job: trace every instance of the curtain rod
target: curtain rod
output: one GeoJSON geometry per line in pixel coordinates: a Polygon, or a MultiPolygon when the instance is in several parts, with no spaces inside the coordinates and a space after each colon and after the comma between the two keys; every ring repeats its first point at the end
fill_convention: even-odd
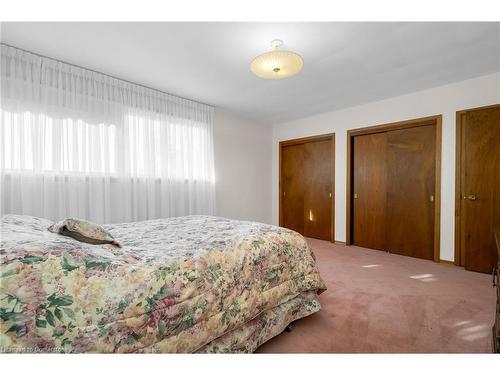
{"type": "Polygon", "coordinates": [[[108,74],[104,73],[91,69],[75,64],[62,60],[54,58],[14,46],[4,42],[0,42],[0,45],[4,45],[8,47],[14,48],[27,53],[43,58],[55,61],[61,63],[76,67],[77,68],[89,71],[98,74],[112,78],[120,81],[139,86],[144,88],[162,93],[167,95],[177,97],[189,101],[208,106],[213,107],[215,106],[208,104],[191,99],[176,95],[154,88],[141,84],[134,82],[121,78],[108,74]]]}

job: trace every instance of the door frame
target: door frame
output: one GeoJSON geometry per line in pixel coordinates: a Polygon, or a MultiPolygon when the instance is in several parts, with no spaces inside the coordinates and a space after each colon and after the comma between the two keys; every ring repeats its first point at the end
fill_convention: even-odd
{"type": "Polygon", "coordinates": [[[500,107],[500,104],[491,105],[478,107],[461,110],[456,112],[456,127],[455,148],[456,152],[455,159],[455,216],[454,257],[454,264],[458,266],[464,266],[465,249],[462,249],[462,228],[461,203],[462,181],[463,156],[462,154],[463,148],[462,141],[463,143],[462,130],[462,116],[470,111],[487,109],[500,107]]]}
{"type": "Polygon", "coordinates": [[[283,195],[282,172],[282,158],[283,148],[287,146],[297,145],[312,142],[331,140],[332,142],[332,147],[331,164],[332,168],[331,172],[332,176],[332,184],[331,189],[332,193],[331,216],[331,242],[335,242],[335,234],[334,230],[335,226],[335,133],[324,134],[281,141],[279,143],[279,226],[283,226],[283,195]]]}
{"type": "Polygon", "coordinates": [[[389,123],[378,125],[347,130],[347,150],[346,203],[346,245],[352,245],[352,216],[353,204],[352,200],[353,160],[353,141],[355,136],[371,134],[422,126],[435,125],[436,128],[435,141],[436,158],[435,163],[435,190],[434,213],[434,262],[440,262],[440,231],[441,197],[441,152],[442,130],[442,114],[437,115],[389,123]]]}

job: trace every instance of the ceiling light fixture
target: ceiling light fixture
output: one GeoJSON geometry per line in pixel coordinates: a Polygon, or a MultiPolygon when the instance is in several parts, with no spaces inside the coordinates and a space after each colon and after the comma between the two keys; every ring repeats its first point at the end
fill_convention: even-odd
{"type": "Polygon", "coordinates": [[[304,63],[301,56],[291,51],[283,50],[278,49],[283,45],[283,41],[276,39],[271,42],[273,50],[262,54],[253,59],[250,65],[250,68],[253,73],[259,77],[266,79],[283,79],[294,75],[298,73],[302,70],[304,63]]]}

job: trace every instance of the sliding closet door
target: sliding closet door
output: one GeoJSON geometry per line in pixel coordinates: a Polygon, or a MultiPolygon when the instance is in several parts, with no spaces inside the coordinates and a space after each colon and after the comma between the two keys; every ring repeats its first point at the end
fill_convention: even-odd
{"type": "Polygon", "coordinates": [[[333,190],[334,168],[334,135],[325,135],[280,142],[280,225],[287,228],[294,230],[307,237],[333,241],[333,190]]]}
{"type": "Polygon", "coordinates": [[[305,185],[304,204],[305,213],[304,232],[305,236],[319,239],[328,240],[332,239],[332,187],[332,160],[330,156],[332,155],[332,139],[325,141],[308,142],[304,144],[304,171],[303,176],[305,185]]]}
{"type": "Polygon", "coordinates": [[[353,243],[358,246],[376,249],[385,250],[386,246],[386,190],[386,133],[376,133],[360,136],[356,136],[353,141],[354,152],[353,155],[353,235],[353,243]]]}
{"type": "Polygon", "coordinates": [[[435,255],[436,211],[435,207],[437,179],[436,169],[438,152],[436,140],[440,123],[425,118],[422,123],[416,120],[413,127],[406,122],[400,125],[383,125],[378,127],[355,130],[358,134],[350,135],[351,159],[352,169],[350,173],[351,188],[350,193],[351,214],[350,227],[351,240],[354,245],[374,249],[384,250],[392,253],[433,260],[435,255]]]}
{"type": "Polygon", "coordinates": [[[436,156],[435,139],[436,129],[435,125],[415,127],[387,132],[387,191],[386,250],[392,253],[433,260],[434,256],[434,216],[435,186],[435,164],[436,156]]]}
{"type": "Polygon", "coordinates": [[[304,204],[305,182],[303,173],[304,169],[304,144],[300,144],[283,147],[281,153],[282,160],[281,169],[282,199],[282,221],[281,225],[288,228],[303,234],[304,232],[304,204]]]}

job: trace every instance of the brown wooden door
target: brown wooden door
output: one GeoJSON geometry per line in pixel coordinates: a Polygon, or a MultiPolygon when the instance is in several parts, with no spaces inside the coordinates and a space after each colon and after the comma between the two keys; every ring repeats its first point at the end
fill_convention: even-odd
{"type": "Polygon", "coordinates": [[[353,141],[353,243],[358,246],[381,250],[385,250],[386,244],[386,208],[387,204],[386,199],[386,133],[375,133],[366,135],[356,136],[353,141]]]}
{"type": "Polygon", "coordinates": [[[304,202],[305,186],[303,173],[304,169],[304,144],[287,146],[282,148],[282,175],[281,180],[283,193],[282,202],[283,207],[282,210],[282,226],[304,234],[304,202]]]}
{"type": "Polygon", "coordinates": [[[388,251],[392,253],[433,260],[434,256],[434,211],[436,172],[436,125],[425,125],[356,136],[353,139],[353,148],[352,233],[353,245],[388,251]]]}
{"type": "Polygon", "coordinates": [[[491,273],[497,258],[497,254],[494,235],[495,228],[500,226],[500,107],[472,110],[462,115],[462,137],[461,198],[461,233],[462,263],[468,270],[491,273]]]}
{"type": "Polygon", "coordinates": [[[436,129],[435,125],[429,125],[397,130],[387,132],[387,208],[386,231],[386,250],[392,253],[432,260],[434,256],[434,216],[435,186],[435,166],[436,154],[435,139],[436,129]]]}
{"type": "Polygon", "coordinates": [[[322,136],[312,140],[292,140],[290,145],[281,144],[281,173],[280,188],[281,192],[280,209],[280,225],[298,232],[307,237],[333,241],[333,162],[333,151],[334,145],[332,136],[322,136]]]}
{"type": "Polygon", "coordinates": [[[304,202],[304,236],[319,239],[328,240],[332,240],[332,220],[333,216],[332,211],[332,160],[330,156],[332,155],[332,139],[324,141],[309,142],[304,144],[304,175],[303,173],[305,187],[304,202]]]}

